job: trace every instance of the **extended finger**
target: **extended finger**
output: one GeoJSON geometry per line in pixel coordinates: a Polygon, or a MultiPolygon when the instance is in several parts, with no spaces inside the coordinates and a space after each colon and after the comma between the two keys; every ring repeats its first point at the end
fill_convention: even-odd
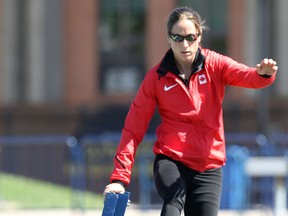
{"type": "Polygon", "coordinates": [[[268,62],[269,65],[276,65],[276,61],[272,60],[274,59],[269,59],[268,62]]]}
{"type": "Polygon", "coordinates": [[[261,65],[267,65],[269,61],[268,58],[264,58],[262,62],[261,61],[261,65]]]}

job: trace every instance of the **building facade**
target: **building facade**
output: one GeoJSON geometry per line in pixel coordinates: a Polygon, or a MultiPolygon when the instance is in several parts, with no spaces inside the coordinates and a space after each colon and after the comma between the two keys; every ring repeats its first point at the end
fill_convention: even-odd
{"type": "MultiPolygon", "coordinates": [[[[244,110],[257,113],[256,119],[261,124],[269,122],[269,109],[279,110],[285,106],[285,97],[287,97],[288,67],[286,59],[288,55],[288,27],[287,0],[192,0],[188,1],[164,0],[148,0],[142,1],[120,0],[0,0],[0,99],[2,110],[8,111],[13,109],[35,113],[35,108],[40,114],[45,106],[43,113],[51,112],[55,109],[61,113],[79,113],[78,110],[96,110],[124,107],[123,115],[134,97],[143,78],[148,69],[160,61],[163,55],[169,47],[166,36],[166,21],[171,10],[177,6],[184,5],[194,7],[206,21],[209,29],[203,36],[203,45],[233,58],[248,65],[253,66],[266,56],[276,59],[280,68],[276,84],[264,90],[256,91],[229,88],[224,106],[234,117],[233,107],[240,107],[244,110]],[[281,106],[276,105],[281,101],[281,106]]],[[[275,124],[281,130],[286,130],[287,126],[275,124]]]]}

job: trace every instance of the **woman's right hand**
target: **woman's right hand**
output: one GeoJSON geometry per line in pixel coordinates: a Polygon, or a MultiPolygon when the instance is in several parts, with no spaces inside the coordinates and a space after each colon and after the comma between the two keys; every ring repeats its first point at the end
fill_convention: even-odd
{"type": "Polygon", "coordinates": [[[123,194],[125,192],[125,188],[119,183],[118,183],[114,182],[116,183],[111,183],[106,186],[104,191],[103,194],[105,198],[106,194],[110,192],[119,193],[123,194]]]}

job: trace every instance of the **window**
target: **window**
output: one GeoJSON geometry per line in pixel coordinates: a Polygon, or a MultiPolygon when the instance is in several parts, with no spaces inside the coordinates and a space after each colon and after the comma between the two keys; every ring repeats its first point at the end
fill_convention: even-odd
{"type": "Polygon", "coordinates": [[[206,33],[204,31],[203,38],[203,45],[208,48],[224,54],[226,53],[227,43],[226,45],[228,28],[227,19],[227,0],[216,0],[218,1],[212,0],[180,0],[177,6],[186,6],[191,7],[196,10],[205,22],[209,29],[208,29],[206,33]],[[205,34],[209,34],[206,38],[205,34]]]}
{"type": "Polygon", "coordinates": [[[145,1],[121,0],[101,0],[100,5],[99,39],[100,65],[100,70],[101,90],[106,93],[129,93],[137,90],[144,74],[144,37],[145,25],[144,21],[145,11],[145,1]]]}

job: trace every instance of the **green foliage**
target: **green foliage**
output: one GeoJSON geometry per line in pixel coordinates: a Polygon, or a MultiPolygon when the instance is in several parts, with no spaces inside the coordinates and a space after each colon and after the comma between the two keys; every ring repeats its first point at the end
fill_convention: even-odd
{"type": "Polygon", "coordinates": [[[71,190],[71,188],[66,186],[62,186],[46,182],[11,174],[1,173],[0,176],[0,209],[3,208],[81,208],[85,209],[92,208],[103,208],[103,200],[102,195],[96,194],[90,192],[86,192],[71,190]]]}

